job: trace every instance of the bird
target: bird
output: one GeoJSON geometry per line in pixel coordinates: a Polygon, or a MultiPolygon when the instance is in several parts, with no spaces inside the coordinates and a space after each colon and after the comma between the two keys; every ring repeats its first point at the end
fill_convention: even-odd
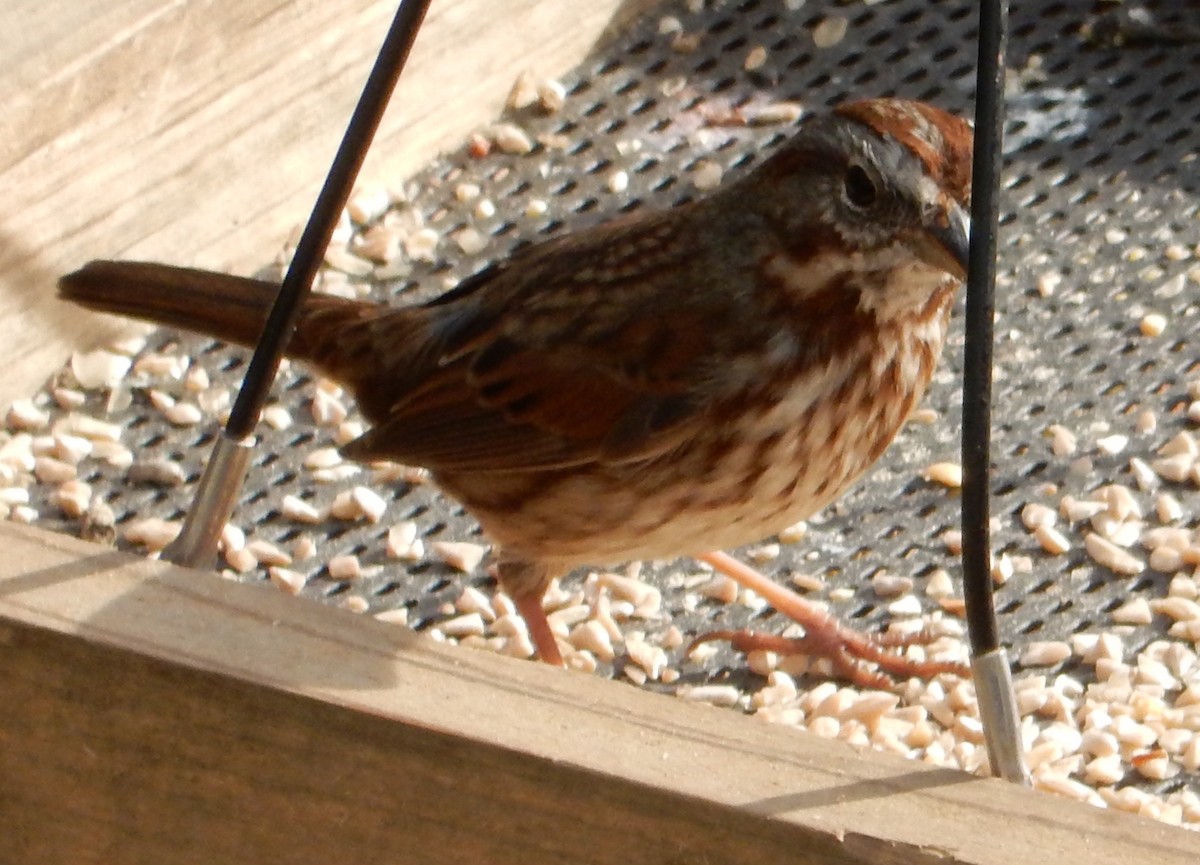
{"type": "MultiPolygon", "coordinates": [[[[811,602],[722,552],[768,537],[833,503],[880,458],[926,390],[941,352],[957,290],[966,276],[973,131],[966,121],[929,103],[875,97],[810,112],[791,136],[744,173],[702,197],[662,210],[643,209],[524,247],[426,303],[395,306],[313,293],[304,301],[285,352],[349,389],[370,427],[342,452],[359,461],[390,460],[427,468],[442,491],[462,503],[494,544],[495,574],[525,620],[539,658],[561,666],[563,657],[541,604],[551,580],[585,567],[691,555],[749,587],[803,627],[804,637],[787,638],[752,632],[715,632],[738,648],[824,655],[835,674],[863,686],[885,687],[900,677],[966,674],[958,662],[913,659],[901,647],[933,637],[857,633],[811,602]]],[[[93,261],[59,280],[59,297],[94,310],[134,317],[254,346],[279,288],[277,283],[150,262],[93,261]]]]}

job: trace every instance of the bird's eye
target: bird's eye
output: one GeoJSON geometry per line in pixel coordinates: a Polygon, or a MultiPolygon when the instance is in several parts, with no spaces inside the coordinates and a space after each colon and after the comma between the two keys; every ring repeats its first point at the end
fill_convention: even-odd
{"type": "Polygon", "coordinates": [[[878,196],[878,191],[874,182],[865,170],[860,165],[849,165],[844,181],[844,193],[848,202],[855,207],[861,209],[867,209],[874,205],[878,196]]]}

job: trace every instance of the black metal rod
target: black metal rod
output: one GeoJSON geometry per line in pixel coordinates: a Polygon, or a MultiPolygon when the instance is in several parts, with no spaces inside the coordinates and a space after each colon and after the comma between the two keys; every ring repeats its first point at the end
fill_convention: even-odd
{"type": "Polygon", "coordinates": [[[252,432],[270,389],[302,303],[310,291],[341,213],[350,195],[364,159],[384,113],[431,0],[402,0],[370,74],[303,233],[298,243],[230,414],[225,433],[231,439],[243,439],[252,432]]]}
{"type": "Polygon", "coordinates": [[[226,425],[203,472],[195,498],[176,540],[163,552],[166,560],[191,567],[208,567],[216,553],[219,534],[229,518],[243,484],[250,457],[250,437],[274,379],[301,305],[310,291],[332,235],[416,37],[430,0],[402,0],[382,45],[268,317],[226,425]]]}
{"type": "Polygon", "coordinates": [[[974,154],[972,181],[971,232],[965,312],[966,343],[964,353],[962,452],[964,475],[962,505],[964,592],[969,634],[973,655],[982,655],[999,648],[999,637],[992,590],[990,558],[990,446],[994,300],[998,223],[998,186],[1003,164],[1003,141],[1005,69],[1004,61],[1007,36],[1007,0],[981,0],[980,6],[974,154]]]}

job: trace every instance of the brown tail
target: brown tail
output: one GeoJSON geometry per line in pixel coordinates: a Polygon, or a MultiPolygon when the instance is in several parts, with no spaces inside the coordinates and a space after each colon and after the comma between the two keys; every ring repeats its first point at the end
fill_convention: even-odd
{"type": "MultiPolygon", "coordinates": [[[[59,297],[97,311],[118,314],[201,333],[232,343],[253,346],[258,340],[279,286],[271,282],[155,263],[112,261],[95,261],[59,279],[59,297]]],[[[286,351],[289,357],[309,363],[357,392],[367,416],[385,413],[398,389],[432,362],[427,351],[425,313],[418,308],[390,309],[381,305],[323,295],[311,295],[305,301],[286,351]]]]}
{"type": "MultiPolygon", "coordinates": [[[[252,347],[258,341],[279,288],[278,283],[156,263],[118,261],[94,261],[58,280],[59,297],[93,310],[122,315],[208,335],[229,342],[252,347]]],[[[327,345],[321,345],[341,327],[378,316],[384,309],[371,304],[317,294],[307,299],[298,319],[297,330],[288,347],[289,356],[327,367],[327,345]]]]}
{"type": "Polygon", "coordinates": [[[94,310],[142,319],[150,322],[206,334],[228,342],[251,346],[258,340],[279,286],[275,283],[212,272],[154,263],[118,261],[94,261],[59,280],[58,289],[61,298],[94,310]]]}

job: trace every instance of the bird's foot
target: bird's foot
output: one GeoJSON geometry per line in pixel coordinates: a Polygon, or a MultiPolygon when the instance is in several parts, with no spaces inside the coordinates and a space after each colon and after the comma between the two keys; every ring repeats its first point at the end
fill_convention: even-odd
{"type": "Polygon", "coordinates": [[[704,634],[694,640],[689,649],[701,643],[716,640],[728,640],[735,649],[742,652],[762,650],[782,655],[802,655],[823,658],[830,662],[833,674],[861,688],[888,690],[895,688],[898,680],[915,677],[927,680],[943,672],[966,677],[971,673],[967,666],[958,662],[915,659],[895,651],[908,646],[929,644],[937,636],[925,631],[910,635],[878,634],[863,634],[847,628],[830,617],[823,625],[814,628],[809,626],[802,637],[787,637],[748,630],[740,631],[717,631],[704,634]]]}
{"type": "Polygon", "coordinates": [[[800,637],[785,637],[751,631],[719,631],[700,636],[692,645],[713,640],[729,640],[735,649],[744,652],[760,649],[786,655],[803,654],[827,659],[832,665],[834,674],[860,687],[887,689],[895,687],[898,679],[914,677],[928,679],[945,672],[967,678],[971,675],[968,666],[959,662],[918,659],[902,653],[906,647],[928,645],[939,637],[926,629],[914,634],[863,634],[843,625],[822,609],[724,553],[712,553],[699,557],[735,581],[764,597],[775,609],[803,626],[805,634],[800,637]]]}

